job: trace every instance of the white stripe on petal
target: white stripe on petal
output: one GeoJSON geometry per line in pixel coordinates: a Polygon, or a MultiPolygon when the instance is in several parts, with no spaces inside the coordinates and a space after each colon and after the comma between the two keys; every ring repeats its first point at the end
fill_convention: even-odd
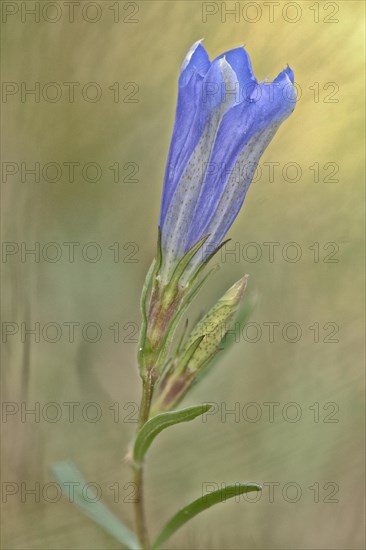
{"type": "MultiPolygon", "coordinates": [[[[263,153],[274,136],[280,125],[287,116],[286,115],[264,130],[254,136],[244,148],[238,157],[231,171],[223,193],[212,220],[207,229],[207,233],[210,237],[206,244],[206,250],[212,250],[221,243],[222,239],[221,230],[229,218],[235,218],[238,210],[238,203],[241,204],[251,183],[258,163],[263,153]]],[[[191,263],[189,267],[182,278],[182,284],[185,284],[203,261],[202,253],[198,253],[191,263]]],[[[225,177],[224,171],[222,176],[225,177]]]]}
{"type": "Polygon", "coordinates": [[[219,91],[222,95],[221,102],[212,112],[201,137],[186,166],[172,198],[165,220],[162,233],[164,256],[164,270],[161,276],[165,282],[169,280],[177,260],[184,255],[186,239],[197,201],[206,172],[207,165],[209,161],[219,125],[226,111],[235,104],[238,99],[235,92],[238,88],[238,82],[235,72],[223,57],[219,62],[225,88],[219,91]]]}
{"type": "Polygon", "coordinates": [[[185,58],[181,66],[181,74],[184,70],[188,65],[194,53],[197,48],[202,42],[204,40],[203,38],[195,42],[187,53],[185,58]]]}

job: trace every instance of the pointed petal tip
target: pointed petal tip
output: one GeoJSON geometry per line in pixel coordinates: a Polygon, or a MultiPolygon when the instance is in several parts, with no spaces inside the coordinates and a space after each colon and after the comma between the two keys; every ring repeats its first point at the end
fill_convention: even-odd
{"type": "Polygon", "coordinates": [[[193,44],[190,49],[194,51],[204,40],[204,38],[201,38],[199,39],[195,42],[193,44]]]}
{"type": "Polygon", "coordinates": [[[207,64],[207,61],[209,64],[209,57],[202,43],[204,39],[205,38],[201,38],[194,43],[189,50],[186,55],[181,66],[181,73],[187,68],[193,59],[192,58],[199,53],[200,53],[203,58],[203,64],[207,64]],[[200,52],[196,51],[200,49],[200,52]]]}
{"type": "MultiPolygon", "coordinates": [[[[230,70],[231,73],[235,74],[235,72],[231,65],[228,61],[225,55],[224,56],[217,60],[221,70],[227,69],[230,70]]],[[[213,63],[215,63],[214,61],[213,63]]]]}
{"type": "Polygon", "coordinates": [[[194,47],[194,50],[197,49],[198,46],[202,45],[202,42],[206,39],[204,38],[205,37],[201,38],[194,43],[191,48],[192,50],[194,47]]]}
{"type": "Polygon", "coordinates": [[[294,73],[290,66],[287,64],[285,69],[283,69],[273,81],[275,83],[282,82],[280,81],[289,82],[294,85],[294,73]]]}
{"type": "Polygon", "coordinates": [[[294,84],[294,72],[288,64],[287,65],[285,71],[291,83],[294,84]]]}

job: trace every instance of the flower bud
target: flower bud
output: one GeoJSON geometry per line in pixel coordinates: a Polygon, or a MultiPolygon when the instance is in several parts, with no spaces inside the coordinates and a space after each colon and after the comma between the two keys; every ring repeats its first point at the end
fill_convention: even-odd
{"type": "Polygon", "coordinates": [[[248,276],[244,276],[229,289],[216,304],[195,327],[189,336],[182,350],[178,354],[159,382],[154,398],[152,410],[153,414],[173,408],[181,400],[197,377],[220,350],[220,345],[231,326],[239,307],[243,295],[247,285],[248,276]]]}
{"type": "Polygon", "coordinates": [[[189,370],[199,370],[219,351],[221,342],[229,329],[238,309],[242,297],[247,285],[248,276],[244,276],[229,289],[209,312],[204,317],[197,325],[190,335],[185,347],[186,351],[198,338],[202,337],[202,340],[188,363],[189,370]]]}

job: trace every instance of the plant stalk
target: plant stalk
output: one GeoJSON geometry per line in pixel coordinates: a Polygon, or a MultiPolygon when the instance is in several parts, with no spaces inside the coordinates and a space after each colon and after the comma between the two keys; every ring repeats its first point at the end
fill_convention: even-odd
{"type": "MultiPolygon", "coordinates": [[[[141,464],[139,467],[135,467],[134,483],[136,488],[135,513],[137,535],[142,548],[148,550],[150,547],[145,510],[144,487],[144,464],[141,464]]],[[[148,421],[155,380],[152,371],[150,371],[148,376],[143,382],[143,389],[140,408],[138,424],[138,430],[148,421]]]]}

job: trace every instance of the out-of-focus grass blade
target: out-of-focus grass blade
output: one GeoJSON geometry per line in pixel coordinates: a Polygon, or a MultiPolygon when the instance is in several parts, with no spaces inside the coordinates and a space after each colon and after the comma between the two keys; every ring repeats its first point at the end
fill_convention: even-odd
{"type": "Polygon", "coordinates": [[[133,460],[136,467],[140,466],[148,449],[157,435],[164,429],[176,424],[189,421],[205,413],[213,407],[209,404],[203,404],[201,405],[187,408],[176,411],[171,411],[159,414],[150,419],[139,431],[135,440],[133,452],[133,460]]]}
{"type": "Polygon", "coordinates": [[[88,499],[85,499],[83,492],[87,484],[81,473],[73,463],[69,462],[62,462],[54,464],[50,469],[53,475],[61,485],[64,495],[84,513],[102,527],[105,531],[130,550],[140,550],[140,545],[134,533],[129,529],[101,502],[97,498],[97,494],[93,497],[92,492],[92,488],[88,486],[88,499]],[[91,502],[95,498],[96,502],[91,502]]]}
{"type": "Polygon", "coordinates": [[[198,514],[214,505],[225,501],[228,499],[244,493],[262,490],[261,486],[254,483],[248,484],[238,484],[226,486],[225,488],[204,495],[191,503],[179,511],[171,519],[165,526],[158,536],[152,546],[153,550],[159,549],[162,544],[183,525],[198,514]]]}

